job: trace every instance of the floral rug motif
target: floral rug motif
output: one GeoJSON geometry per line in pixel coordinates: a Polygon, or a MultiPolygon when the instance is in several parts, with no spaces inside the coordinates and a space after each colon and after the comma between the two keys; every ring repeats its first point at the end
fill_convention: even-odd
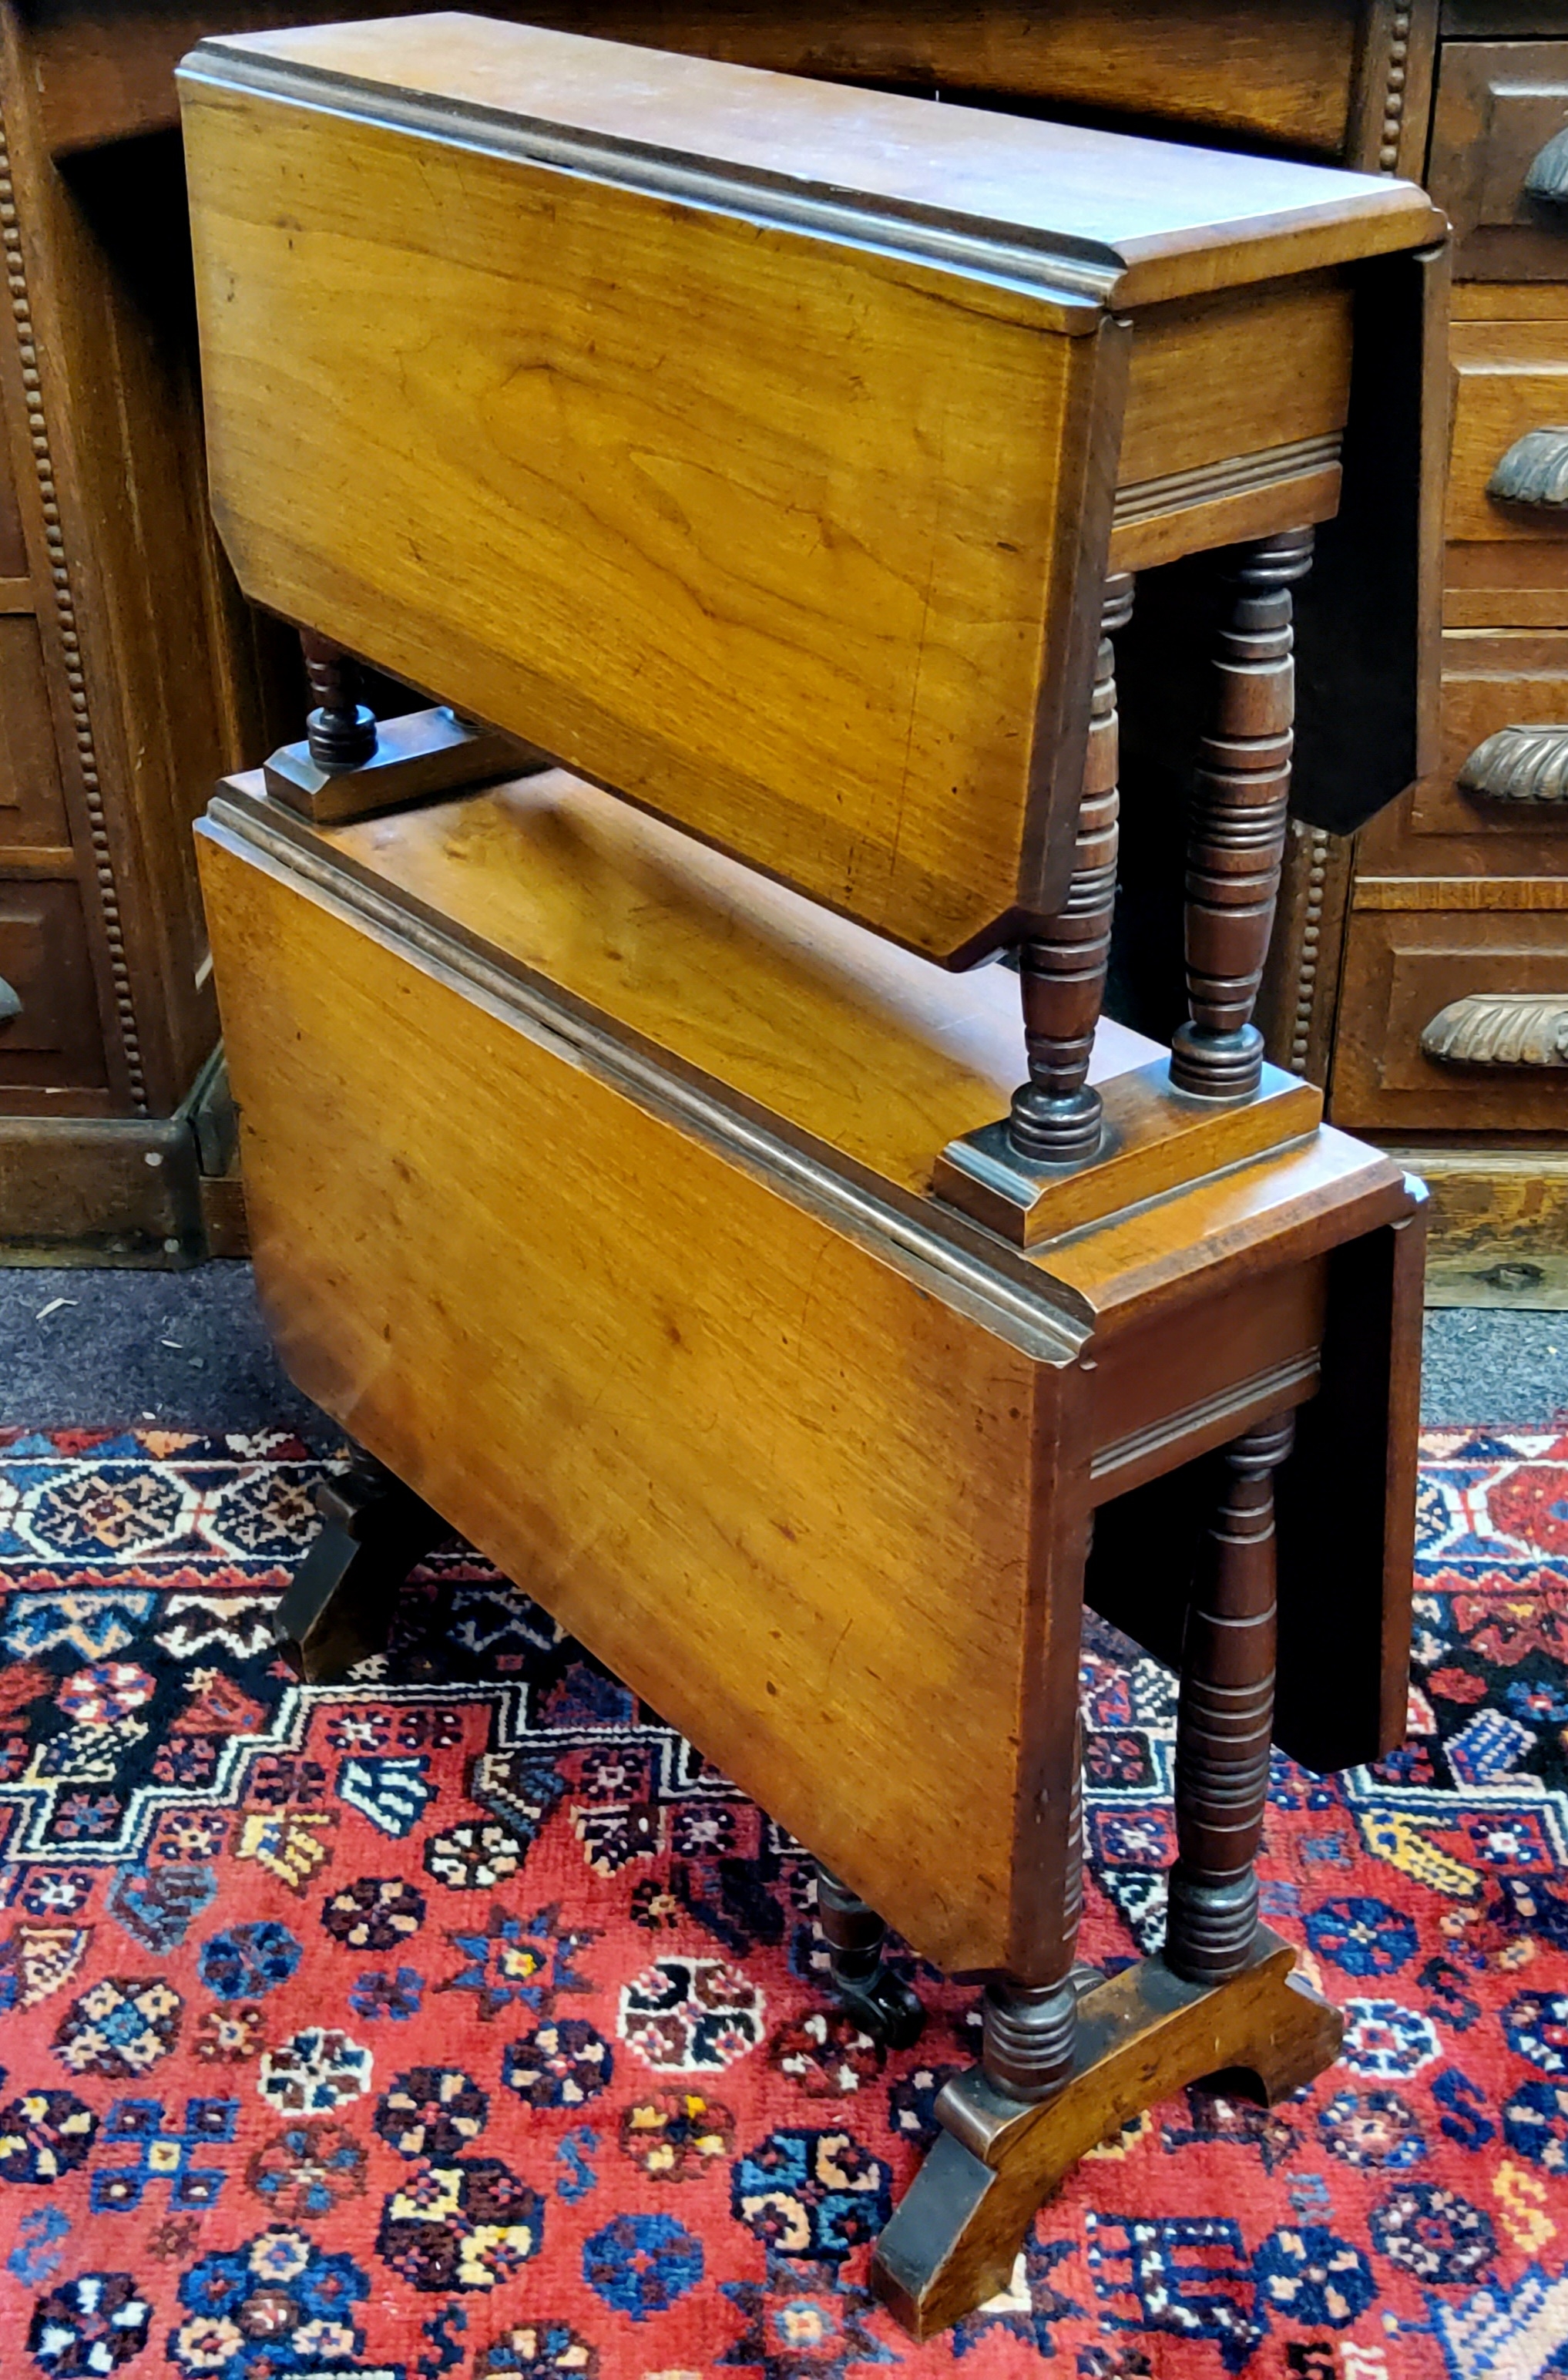
{"type": "MultiPolygon", "coordinates": [[[[1039,2218],[1007,2290],[939,2342],[917,2350],[865,2291],[869,2247],[930,2140],[935,2092],[973,2054],[972,1994],[923,1975],[929,2026],[917,2050],[885,2056],[827,1998],[801,1850],[535,1608],[461,1547],[438,1552],[404,1596],[392,1654],[344,1687],[303,1689],[271,1651],[268,1609],[311,1532],[311,1457],[285,1436],[211,1439],[151,1431],[0,1435],[0,2374],[368,2380],[704,2380],[710,2373],[827,2380],[885,2367],[926,2374],[1332,2380],[1536,2380],[1568,2359],[1568,1437],[1444,1431],[1427,1439],[1411,1742],[1380,1767],[1323,1780],[1277,1762],[1263,1866],[1265,1913],[1349,2019],[1344,2062],[1272,2113],[1200,2091],[1157,2107],[1085,2161],[1039,2218]]],[[[1090,1864],[1084,1952],[1109,1967],[1159,1939],[1175,1723],[1169,1675],[1101,1631],[1085,1644],[1090,1864]]]]}

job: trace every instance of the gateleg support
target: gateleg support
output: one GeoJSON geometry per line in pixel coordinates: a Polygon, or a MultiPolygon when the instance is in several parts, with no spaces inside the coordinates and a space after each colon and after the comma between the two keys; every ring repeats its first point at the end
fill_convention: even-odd
{"type": "Polygon", "coordinates": [[[976,2068],[948,2082],[935,2103],[942,2131],[878,2242],[871,2268],[871,2286],[913,2338],[927,2341],[1007,2287],[1033,2216],[1080,2157],[1149,2107],[1213,2074],[1270,2102],[1290,2095],[1334,2062],[1344,2031],[1342,2015],[1294,1972],[1295,1952],[1270,1931],[1260,1927],[1248,1966],[1224,1984],[1210,1988],[1182,1980],[1157,1955],[1089,1988],[1079,2001],[1073,2073],[1055,2097],[1034,2106],[1007,2097],[976,2068]]]}
{"type": "Polygon", "coordinates": [[[283,1657],[307,1683],[332,1683],[344,1679],[357,1662],[387,1649],[398,1589],[415,1566],[452,1531],[444,1519],[373,1459],[361,1452],[347,1471],[320,1482],[315,1499],[323,1524],[274,1611],[271,1633],[283,1657]]]}
{"type": "Polygon", "coordinates": [[[819,1862],[817,1869],[817,1920],[828,1949],[829,1969],[836,1998],[848,2013],[875,2040],[895,2050],[911,2046],[919,2038],[924,2024],[924,2008],[911,1986],[885,1963],[884,1949],[887,1928],[878,1913],[819,1862]]]}

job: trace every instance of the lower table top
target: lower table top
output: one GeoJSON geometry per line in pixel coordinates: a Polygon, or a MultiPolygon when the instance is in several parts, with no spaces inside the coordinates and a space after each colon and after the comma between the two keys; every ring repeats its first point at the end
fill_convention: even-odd
{"type": "MultiPolygon", "coordinates": [[[[952,976],[560,770],[548,770],[474,793],[332,828],[309,828],[265,798],[259,773],[230,781],[248,817],[269,822],[346,882],[357,882],[549,997],[606,1023],[616,1035],[831,1163],[847,1164],[881,1195],[956,1233],[976,1235],[932,1188],[935,1163],[947,1144],[1002,1116],[1025,1067],[1019,981],[1000,964],[952,976]]],[[[1231,1259],[1241,1267],[1296,1225],[1310,1239],[1319,1216],[1362,1193],[1378,1210],[1399,1196],[1399,1172],[1380,1153],[1321,1125],[1318,1091],[1284,1075],[1274,1077],[1274,1146],[1248,1145],[1248,1115],[1196,1101],[1178,1192],[1146,1196],[1133,1180],[1126,1205],[1083,1215],[1092,1167],[1060,1184],[1062,1227],[1025,1255],[985,1232],[977,1236],[1002,1273],[1055,1285],[1068,1308],[1106,1325],[1121,1311],[1231,1259]]],[[[1112,1114],[1170,1106],[1162,1045],[1103,1018],[1091,1070],[1112,1114]]]]}

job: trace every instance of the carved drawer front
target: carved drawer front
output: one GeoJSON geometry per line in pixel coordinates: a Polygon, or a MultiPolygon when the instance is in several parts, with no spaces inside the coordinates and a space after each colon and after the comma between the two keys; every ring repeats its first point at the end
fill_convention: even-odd
{"type": "Polygon", "coordinates": [[[57,753],[47,698],[36,620],[24,613],[0,615],[0,845],[66,846],[68,835],[60,785],[57,753]]]}
{"type": "Polygon", "coordinates": [[[1568,910],[1478,909],[1357,911],[1349,923],[1329,1111],[1335,1122],[1355,1130],[1568,1131],[1568,910]]]}
{"type": "Polygon", "coordinates": [[[1568,634],[1448,632],[1442,641],[1441,745],[1439,768],[1365,830],[1357,844],[1357,879],[1381,875],[1451,876],[1568,876],[1568,634]]]}
{"type": "Polygon", "coordinates": [[[1446,521],[1447,540],[1445,622],[1452,626],[1568,626],[1568,320],[1547,315],[1525,320],[1457,319],[1451,327],[1453,403],[1446,521]]]}
{"type": "Polygon", "coordinates": [[[1448,212],[1454,228],[1454,270],[1460,277],[1557,279],[1568,273],[1568,41],[1489,42],[1450,42],[1442,45],[1427,180],[1433,198],[1448,212]]]}
{"type": "Polygon", "coordinates": [[[25,1087],[70,1088],[102,1084],[105,1079],[95,992],[77,885],[65,881],[0,881],[0,1109],[6,1105],[5,1092],[25,1087]]]}

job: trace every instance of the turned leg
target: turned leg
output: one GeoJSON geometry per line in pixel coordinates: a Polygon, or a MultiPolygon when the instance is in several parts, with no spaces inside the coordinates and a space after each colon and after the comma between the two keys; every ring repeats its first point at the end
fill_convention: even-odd
{"type": "MultiPolygon", "coordinates": [[[[1062,1971],[1057,1982],[994,1983],[986,1994],[983,2066],[949,2080],[937,2098],[938,2138],[879,2240],[870,2273],[873,2288],[917,2339],[928,2339],[1007,2286],[1034,2213],[1080,2156],[1147,2107],[1219,2071],[1273,2099],[1295,2090],[1334,2060],[1344,2030],[1341,2014],[1295,1973],[1293,1950],[1258,1924],[1254,1860],[1266,1795],[1273,1660],[1272,1472],[1290,1451],[1292,1415],[1262,1423],[1228,1448],[1229,1484],[1211,1536],[1209,1562],[1188,1610],[1179,1711],[1176,1795],[1179,1852],[1165,1951],[1105,1978],[1062,1971]]],[[[1081,1872],[1066,1912],[1074,1923],[1081,1872]]],[[[1064,1954],[1070,1957],[1071,1925],[1063,1925],[1064,1954]]]]}
{"type": "Polygon", "coordinates": [[[313,705],[308,719],[308,756],[320,770],[329,773],[359,768],[377,752],[379,728],[373,713],[356,698],[357,665],[343,649],[312,630],[300,630],[300,639],[313,705]]]}
{"type": "Polygon", "coordinates": [[[886,1966],[882,1956],[887,1927],[874,1911],[819,1863],[817,1869],[817,1921],[828,1949],[830,1972],[837,1998],[873,2037],[894,2048],[909,2047],[920,2037],[925,2012],[911,1987],[886,1966]]]}
{"type": "Polygon", "coordinates": [[[412,1568],[451,1532],[441,1517],[366,1453],[358,1453],[347,1473],[320,1482],[314,1497],[324,1524],[276,1608],[271,1632],[284,1658],[307,1682],[324,1683],[341,1680],[359,1660],[386,1649],[399,1586],[412,1568]]]}
{"type": "Polygon", "coordinates": [[[1049,2103],[1030,2107],[999,2095],[980,2071],[956,2077],[937,2095],[938,2138],[877,2243],[870,2272],[872,2288],[916,2339],[927,2340],[1007,2287],[1035,2212],[1081,2157],[1147,2107],[1218,2071],[1239,2070],[1260,2081],[1266,2097],[1280,2096],[1323,2070],[1337,2056],[1344,2024],[1340,2014],[1293,1973],[1294,1952],[1262,1928],[1246,1973],[1215,1990],[1185,1982],[1155,1958],[1093,1983],[1080,2002],[1079,2057],[1071,2080],[1049,2103]]]}
{"type": "Polygon", "coordinates": [[[1045,2102],[1061,2090],[1072,2072],[1075,2057],[1079,1992],[1085,1980],[1098,1980],[1076,1965],[1075,1950],[1083,1901],[1083,1870],[1081,1728],[1076,1741],[1058,1946],[1059,1973],[1049,1981],[1027,1985],[1006,1976],[988,1983],[983,2003],[983,2071],[996,2092],[1016,2102],[1033,2105],[1045,2102]]]}
{"type": "Polygon", "coordinates": [[[380,722],[357,698],[359,665],[344,649],[313,630],[302,629],[299,636],[312,698],[306,738],[271,753],[263,769],[267,795],[316,825],[332,825],[548,767],[544,755],[441,705],[380,722]]]}
{"type": "Polygon", "coordinates": [[[1192,1095],[1229,1099],[1250,1097],[1260,1087],[1263,1040],[1251,1020],[1269,946],[1285,848],[1294,721],[1293,603],[1290,589],[1310,567],[1313,530],[1292,531],[1235,550],[1227,573],[1234,598],[1218,642],[1213,723],[1200,748],[1189,842],[1186,898],[1186,949],[1189,1020],[1173,1040],[1171,1078],[1174,1087],[1192,1095]]]}
{"type": "Polygon", "coordinates": [[[1254,1864],[1266,1805],[1273,1706],[1276,1632],[1273,1473],[1291,1451],[1296,1416],[1288,1412],[1257,1426],[1224,1450],[1227,1486],[1208,1538],[1206,1561],[1187,1612],[1177,1720],[1175,1793],[1178,1857],[1171,1876],[1164,1961],[1173,1973],[1191,1982],[1216,1985],[1241,1973],[1249,1962],[1258,1928],[1258,1885],[1254,1864]]]}
{"type": "Polygon", "coordinates": [[[1134,582],[1129,574],[1116,574],[1106,580],[1074,868],[1066,906],[1019,951],[1029,1079],[1013,1096],[1007,1131],[1015,1153],[1034,1163],[1078,1163],[1096,1155],[1102,1135],[1101,1099],[1086,1082],[1105,981],[1115,903],[1118,833],[1118,747],[1113,635],[1131,619],[1134,582]]]}

